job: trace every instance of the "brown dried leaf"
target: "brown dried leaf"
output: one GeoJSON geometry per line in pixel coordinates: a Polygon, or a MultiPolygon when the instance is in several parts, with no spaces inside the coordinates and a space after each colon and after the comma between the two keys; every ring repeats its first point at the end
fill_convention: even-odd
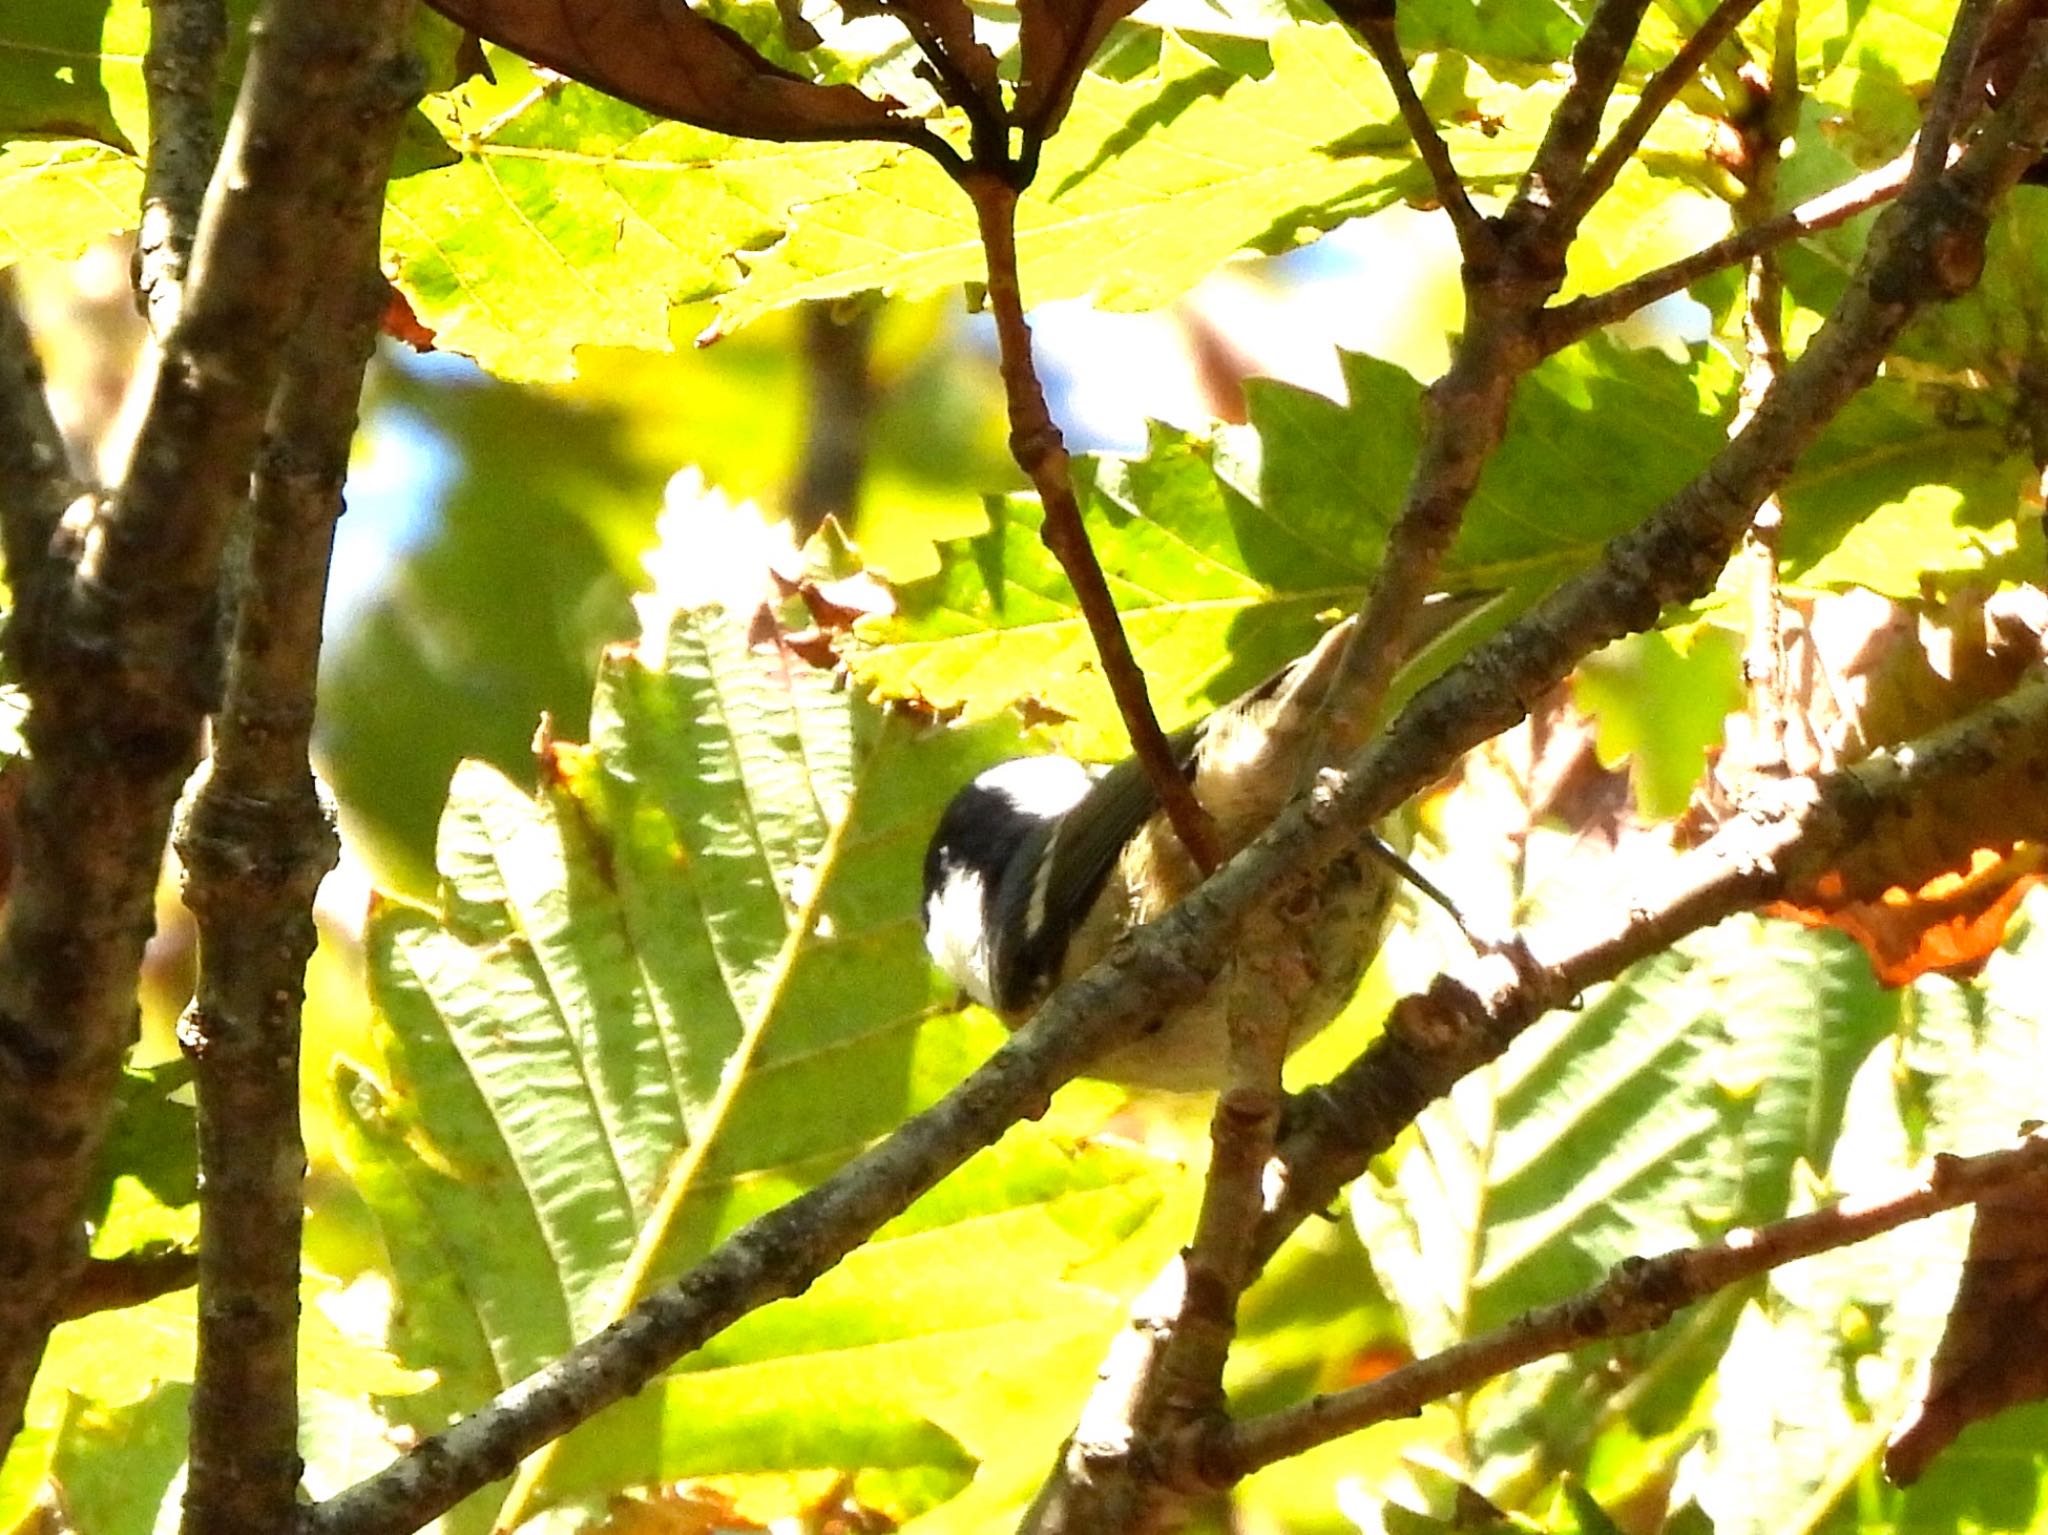
{"type": "Polygon", "coordinates": [[[1038,140],[1052,135],[1064,117],[1082,73],[1112,25],[1136,9],[1138,0],[1020,0],[1020,78],[1016,98],[1015,121],[1038,140]]]}
{"type": "Polygon", "coordinates": [[[460,24],[534,62],[652,112],[713,131],[777,141],[859,138],[901,139],[924,132],[921,125],[849,85],[820,85],[772,63],[732,30],[693,11],[681,0],[428,0],[435,9],[460,24]]]}
{"type": "Polygon", "coordinates": [[[1770,914],[1842,931],[1863,946],[1882,985],[1901,987],[1930,971],[1970,975],[1999,947],[2022,900],[2048,867],[2048,848],[2025,843],[2007,855],[1985,848],[1976,849],[1966,870],[1942,872],[1917,889],[1890,888],[1865,901],[1847,895],[1840,871],[1832,871],[1799,903],[1777,903],[1770,914]]]}
{"type": "Polygon", "coordinates": [[[1921,1400],[1895,1430],[1885,1453],[1885,1474],[1895,1485],[1908,1486],[1963,1429],[2011,1406],[2048,1397],[2048,1177],[2036,1177],[1978,1203],[1959,1288],[1921,1400]]]}
{"type": "Polygon", "coordinates": [[[436,351],[436,332],[419,320],[405,295],[394,286],[388,288],[387,304],[379,323],[383,334],[403,343],[419,354],[436,351]]]}
{"type": "MultiPolygon", "coordinates": [[[[1803,888],[1789,893],[1773,914],[1841,929],[1865,948],[1881,981],[1900,986],[1931,970],[1968,973],[1997,947],[2022,896],[2041,875],[2048,838],[2048,789],[2033,780],[2026,763],[1992,763],[1968,785],[1916,804],[1911,814],[1887,820],[1803,888]]],[[[1859,591],[1821,600],[1807,610],[1788,647],[1788,671],[1805,739],[1788,743],[1789,766],[1796,772],[1826,772],[1947,723],[2011,691],[2048,654],[2048,593],[2026,587],[1909,607],[1859,591]]],[[[1739,757],[1743,745],[1731,735],[1730,758],[1739,757]]]]}

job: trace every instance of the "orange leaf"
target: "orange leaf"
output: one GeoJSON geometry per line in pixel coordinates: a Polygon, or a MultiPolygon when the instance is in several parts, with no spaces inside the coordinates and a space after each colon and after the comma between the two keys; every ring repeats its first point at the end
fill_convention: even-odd
{"type": "Polygon", "coordinates": [[[1887,986],[1900,987],[1931,971],[1970,974],[1999,946],[2022,899],[2048,868],[2048,850],[2037,844],[2021,844],[2008,854],[1977,848],[1965,870],[1939,873],[1916,889],[1890,887],[1872,899],[1855,899],[1839,871],[1830,872],[1795,900],[1773,904],[1771,913],[1810,925],[1834,927],[1863,946],[1880,981],[1887,986]]]}

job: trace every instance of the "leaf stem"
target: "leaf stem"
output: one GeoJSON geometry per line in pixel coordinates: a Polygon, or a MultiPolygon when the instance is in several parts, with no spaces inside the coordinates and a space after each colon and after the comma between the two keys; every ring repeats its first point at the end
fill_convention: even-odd
{"type": "Polygon", "coordinates": [[[1393,13],[1351,0],[1342,0],[1331,8],[1358,34],[1382,69],[1438,199],[1453,226],[1464,261],[1469,265],[1486,265],[1496,253],[1497,242],[1491,223],[1477,210],[1425,103],[1418,93],[1398,41],[1393,13]]]}
{"type": "Polygon", "coordinates": [[[1009,414],[1011,454],[1037,489],[1044,511],[1042,538],[1065,572],[1087,623],[1134,752],[1183,847],[1205,876],[1218,866],[1219,850],[1213,821],[1193,793],[1159,722],[1102,570],[1082,522],[1072,482],[1070,460],[1038,376],[1019,284],[1015,232],[1016,188],[1001,174],[976,169],[959,182],[975,205],[987,263],[989,304],[995,320],[1009,414]]]}

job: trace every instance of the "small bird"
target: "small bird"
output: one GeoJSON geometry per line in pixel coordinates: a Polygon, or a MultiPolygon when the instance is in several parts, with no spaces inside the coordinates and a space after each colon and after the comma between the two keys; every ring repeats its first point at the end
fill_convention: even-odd
{"type": "MultiPolygon", "coordinates": [[[[1047,755],[1008,760],[979,774],[950,801],[927,848],[923,874],[925,943],[937,965],[969,995],[1014,1029],[1027,1019],[1056,985],[1092,966],[1125,931],[1162,915],[1194,889],[1203,877],[1181,845],[1135,757],[1096,773],[1065,756],[1047,755]]],[[[1294,795],[1354,619],[1329,629],[1314,648],[1232,702],[1169,738],[1174,755],[1215,824],[1219,849],[1228,858],[1253,840],[1294,795]]],[[[1315,911],[1293,914],[1310,923],[1303,994],[1295,999],[1290,1045],[1299,1044],[1340,1012],[1384,935],[1398,871],[1419,879],[1384,845],[1337,860],[1320,877],[1315,911]]],[[[1157,1021],[1147,1035],[1094,1063],[1090,1074],[1125,1085],[1196,1091],[1222,1086],[1228,1069],[1228,1028],[1220,986],[1192,1006],[1157,1021]]],[[[1411,648],[1432,641],[1496,594],[1432,598],[1411,648]]]]}

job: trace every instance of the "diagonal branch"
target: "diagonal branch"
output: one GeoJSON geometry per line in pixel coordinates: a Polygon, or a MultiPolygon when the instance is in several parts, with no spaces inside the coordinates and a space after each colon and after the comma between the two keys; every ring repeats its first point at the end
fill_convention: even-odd
{"type": "MultiPolygon", "coordinates": [[[[326,279],[293,342],[253,480],[226,688],[209,765],[176,834],[187,903],[198,921],[202,966],[197,993],[178,1030],[195,1063],[201,1196],[199,1337],[184,1506],[186,1532],[289,1529],[299,1482],[296,1352],[305,1152],[298,1119],[299,1026],[306,964],[317,941],[311,904],[339,846],[308,761],[329,562],[362,384],[389,292],[377,264],[383,189],[401,124],[424,78],[387,66],[359,82],[350,135],[336,146],[336,199],[326,279]]],[[[385,8],[387,47],[403,46],[406,0],[385,8]]]]}
{"type": "Polygon", "coordinates": [[[1971,76],[1982,40],[1993,13],[1995,0],[1959,0],[1949,40],[1937,70],[1913,152],[1915,175],[1932,176],[1948,159],[1956,137],[1968,117],[1971,76]]]}
{"type": "Polygon", "coordinates": [[[1231,1036],[1232,1082],[1218,1097],[1211,1117],[1211,1153],[1193,1239],[1133,1303],[1127,1325],[1112,1344],[1097,1382],[1055,1467],[1022,1523],[1026,1535],[1135,1535],[1178,1527],[1177,1508],[1146,1464],[1154,1446],[1222,1421],[1225,1369],[1236,1331],[1239,1300],[1258,1270],[1253,1241],[1264,1205],[1265,1177],[1281,1116],[1281,1074],[1290,1020],[1285,982],[1269,974],[1262,958],[1288,952],[1284,940],[1265,944],[1253,933],[1239,947],[1226,986],[1231,1036]]]}
{"type": "Polygon", "coordinates": [[[1602,1283],[1569,1299],[1530,1311],[1501,1327],[1393,1371],[1376,1381],[1213,1432],[1206,1442],[1190,1442],[1185,1452],[1217,1486],[1226,1486],[1265,1466],[1377,1423],[1413,1415],[1429,1403],[1475,1388],[1514,1369],[1603,1340],[1654,1330],[1691,1305],[1790,1262],[1852,1245],[1950,1209],[1985,1199],[2048,1171],[2048,1136],[2036,1131],[2014,1146],[1975,1156],[1937,1158],[1928,1170],[1894,1193],[1851,1200],[1752,1230],[1738,1230],[1715,1242],[1618,1263],[1602,1283]]]}
{"type": "Polygon", "coordinates": [[[1717,271],[1790,242],[1835,227],[1896,197],[1904,188],[1913,164],[1909,153],[1816,197],[1786,212],[1740,230],[1719,241],[1600,294],[1587,295],[1545,311],[1538,332],[1539,345],[1547,356],[1605,325],[1613,324],[1717,271]]]}
{"type": "Polygon", "coordinates": [[[135,1030],[135,983],[174,799],[197,755],[199,725],[214,701],[217,589],[225,529],[242,503],[285,347],[336,231],[337,148],[356,137],[365,90],[412,88],[391,73],[391,39],[402,35],[403,1],[274,0],[257,20],[238,113],[202,216],[183,307],[144,386],[146,405],[127,464],[98,522],[86,533],[75,579],[28,596],[7,631],[10,658],[31,700],[16,875],[0,938],[0,1160],[11,1194],[0,1210],[0,1443],[12,1438],[50,1326],[85,1256],[80,1205],[106,1127],[122,1055],[135,1030]]]}
{"type": "Polygon", "coordinates": [[[1552,257],[1561,266],[1570,228],[1549,223],[1549,211],[1563,200],[1582,173],[1649,0],[1600,0],[1571,55],[1568,85],[1505,217],[1515,227],[1541,223],[1549,234],[1552,257]]]}
{"type": "Polygon", "coordinates": [[[996,173],[976,172],[959,180],[976,207],[987,266],[989,303],[996,322],[1009,415],[1012,456],[1038,489],[1044,513],[1042,537],[1065,571],[1087,623],[1137,759],[1184,849],[1204,875],[1216,868],[1220,855],[1213,821],[1194,794],[1161,727],[1104,576],[1082,522],[1072,482],[1070,460],[1040,384],[1019,288],[1015,238],[1016,188],[996,173]]]}
{"type": "Polygon", "coordinates": [[[1589,211],[1608,190],[1668,106],[1695,77],[1706,62],[1757,5],[1760,0],[1720,0],[1711,14],[1650,82],[1611,139],[1556,204],[1549,217],[1554,231],[1568,239],[1589,211]]]}
{"type": "Polygon", "coordinates": [[[227,24],[225,0],[150,0],[150,38],[142,68],[149,112],[150,140],[133,268],[133,284],[154,335],[161,337],[171,329],[180,308],[204,196],[219,154],[220,140],[215,117],[220,68],[226,45],[227,24]]]}
{"type": "MultiPolygon", "coordinates": [[[[1512,725],[1585,654],[1632,628],[1646,627],[1666,603],[1691,600],[1708,590],[1763,498],[1780,484],[1807,445],[1872,376],[1894,337],[1927,304],[1966,289],[1978,269],[1967,253],[1980,248],[1991,207],[2035,158],[2048,124],[2048,53],[2035,58],[2011,99],[1957,164],[1945,172],[1913,177],[1904,196],[1881,220],[1854,281],[1803,354],[1778,376],[1749,421],[1706,469],[1642,526],[1615,540],[1600,568],[1574,579],[1419,694],[1383,737],[1362,752],[1333,798],[1354,825],[1379,816],[1428,784],[1446,747],[1458,753],[1512,725]]],[[[1416,1051],[1404,1032],[1390,1028],[1387,1037],[1327,1089],[1338,1108],[1312,1117],[1319,1127],[1283,1153],[1291,1168],[1289,1187],[1261,1247],[1267,1253],[1309,1212],[1321,1208],[1426,1104],[1487,1055],[1416,1051]]],[[[1528,1018],[1575,995],[1576,982],[1533,1003],[1528,1018]]],[[[1457,1015],[1456,993],[1444,1003],[1457,1015]]]]}
{"type": "Polygon", "coordinates": [[[1454,228],[1463,260],[1469,265],[1485,265],[1495,253],[1496,240],[1490,223],[1472,204],[1468,191],[1428,110],[1417,91],[1398,40],[1392,8],[1363,4],[1356,0],[1341,0],[1331,8],[1358,34],[1381,67],[1439,201],[1454,228]]]}
{"type": "MultiPolygon", "coordinates": [[[[1433,1101],[1471,1070],[1493,1059],[1538,1018],[1693,931],[1798,889],[1867,840],[1873,826],[1899,825],[1917,804],[1944,803],[1944,789],[1976,788],[1993,771],[2018,784],[2048,769],[2048,684],[2036,683],[1941,730],[1823,778],[1775,784],[1707,842],[1683,855],[1656,879],[1656,895],[1611,903],[1594,922],[1581,919],[1532,935],[1518,964],[1494,957],[1397,1003],[1382,1037],[1332,1082],[1299,1097],[1279,1153],[1284,1191],[1267,1214],[1256,1245],[1268,1257],[1302,1220],[1322,1210],[1433,1101]]],[[[1964,826],[1914,843],[1915,856],[1936,860],[2016,831],[2004,809],[2014,799],[1993,794],[1977,801],[2007,821],[2000,826],[1964,826]]],[[[1898,882],[1913,885],[1939,871],[1937,867],[1899,867],[1898,882]]]]}

